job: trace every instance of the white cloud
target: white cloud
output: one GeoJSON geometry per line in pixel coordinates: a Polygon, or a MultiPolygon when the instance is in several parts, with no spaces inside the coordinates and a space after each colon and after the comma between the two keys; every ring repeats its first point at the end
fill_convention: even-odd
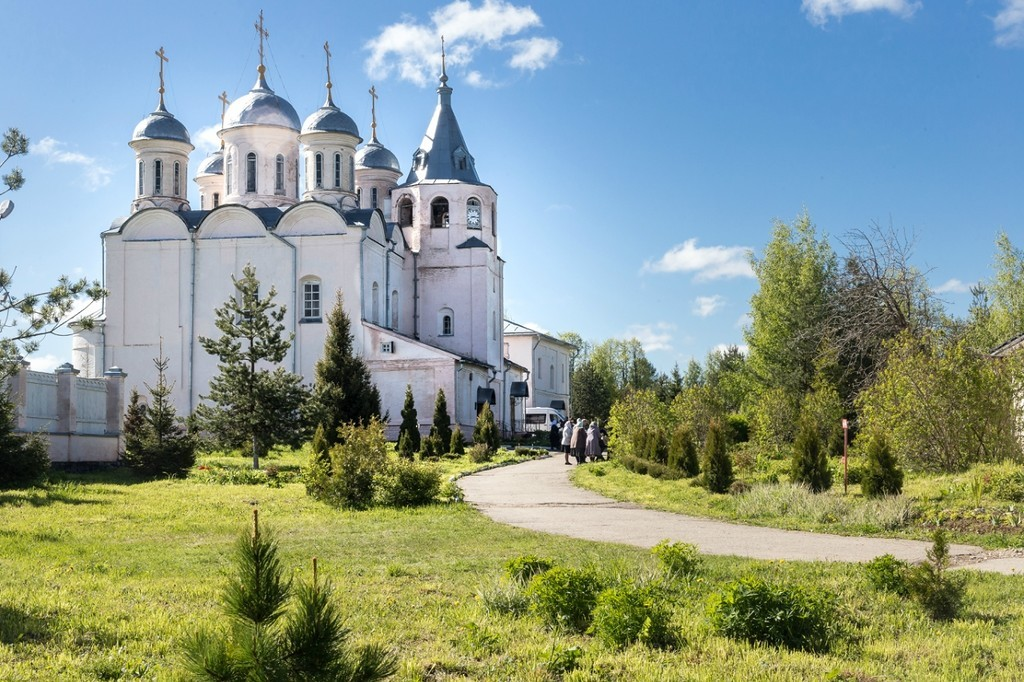
{"type": "Polygon", "coordinates": [[[640,342],[645,353],[657,351],[672,351],[672,336],[675,326],[668,323],[660,322],[652,325],[633,325],[628,328],[626,333],[621,337],[626,340],[635,338],[640,342]]]}
{"type": "Polygon", "coordinates": [[[945,293],[966,293],[970,292],[972,284],[966,283],[954,278],[952,278],[933,289],[934,293],[940,294],[945,293]]]}
{"type": "Polygon", "coordinates": [[[736,327],[742,329],[751,326],[753,319],[749,312],[745,313],[738,318],[735,324],[736,327]]]}
{"type": "Polygon", "coordinates": [[[208,154],[220,148],[220,139],[217,134],[221,127],[220,125],[210,125],[202,128],[192,135],[192,140],[197,150],[208,154]]]}
{"type": "Polygon", "coordinates": [[[48,354],[30,354],[25,358],[30,364],[30,371],[49,373],[52,372],[59,366],[68,360],[65,358],[61,358],[55,355],[47,353],[48,354]]]}
{"type": "Polygon", "coordinates": [[[400,22],[386,26],[379,35],[364,45],[370,54],[365,63],[365,69],[372,78],[396,77],[422,86],[430,84],[439,76],[441,69],[440,38],[445,37],[446,62],[449,72],[455,69],[467,74],[464,82],[476,86],[491,86],[491,82],[471,67],[481,50],[511,53],[508,63],[511,68],[522,71],[533,71],[547,67],[558,54],[561,44],[557,39],[542,37],[516,38],[525,31],[542,27],[541,19],[530,6],[520,7],[504,0],[485,0],[477,7],[467,0],[456,0],[432,12],[428,23],[418,23],[414,17],[406,16],[400,22]]]}
{"type": "Polygon", "coordinates": [[[700,296],[696,298],[694,302],[693,313],[700,317],[707,317],[711,315],[724,304],[725,300],[723,296],[719,295],[711,296],[700,296]]]}
{"type": "Polygon", "coordinates": [[[749,355],[749,346],[744,344],[717,344],[713,349],[713,351],[722,352],[728,351],[730,348],[735,347],[745,356],[749,355]]]}
{"type": "Polygon", "coordinates": [[[1024,0],[1003,0],[1003,9],[994,17],[993,22],[996,32],[995,43],[1000,46],[1005,47],[1024,45],[1024,0]]]}
{"type": "Polygon", "coordinates": [[[697,239],[690,239],[682,244],[673,247],[655,262],[646,262],[641,270],[647,272],[695,272],[694,281],[701,281],[737,277],[753,277],[754,273],[749,261],[750,248],[738,246],[732,247],[719,246],[697,247],[697,239]]]}
{"type": "Polygon", "coordinates": [[[99,163],[96,159],[80,153],[64,150],[65,144],[51,137],[46,136],[30,146],[30,154],[42,156],[48,164],[54,163],[71,165],[80,167],[84,176],[84,188],[89,192],[95,191],[109,184],[111,180],[112,171],[99,163]]]}
{"type": "Polygon", "coordinates": [[[803,0],[802,9],[811,23],[820,26],[825,25],[830,18],[841,19],[846,15],[880,10],[889,12],[903,18],[910,18],[923,4],[918,0],[803,0]]]}

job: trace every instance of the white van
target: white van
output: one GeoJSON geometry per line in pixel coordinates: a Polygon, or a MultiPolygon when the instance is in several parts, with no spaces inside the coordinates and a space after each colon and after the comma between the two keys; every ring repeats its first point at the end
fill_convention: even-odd
{"type": "Polygon", "coordinates": [[[553,424],[561,424],[565,419],[564,415],[559,411],[553,408],[547,407],[527,407],[525,410],[525,421],[524,430],[528,432],[540,431],[549,432],[553,424]]]}

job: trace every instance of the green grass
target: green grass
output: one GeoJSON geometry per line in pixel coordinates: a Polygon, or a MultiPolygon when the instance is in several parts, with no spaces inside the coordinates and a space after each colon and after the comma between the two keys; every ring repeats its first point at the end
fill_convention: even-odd
{"type": "MultiPolygon", "coordinates": [[[[578,485],[615,499],[633,502],[649,508],[773,527],[840,534],[928,539],[936,528],[945,528],[953,540],[995,548],[1024,547],[1024,504],[994,497],[995,481],[1015,467],[1011,465],[981,465],[963,473],[941,475],[907,474],[902,495],[880,499],[863,497],[858,484],[851,484],[844,494],[841,466],[834,461],[834,483],[831,490],[817,494],[789,484],[783,472],[788,462],[781,460],[761,461],[737,472],[737,479],[753,482],[749,492],[736,495],[711,494],[693,479],[660,480],[630,472],[614,461],[576,468],[572,472],[573,481],[578,485]]],[[[856,469],[860,462],[851,459],[851,468],[856,469]]]]}
{"type": "MultiPolygon", "coordinates": [[[[838,564],[771,563],[705,556],[702,575],[671,590],[672,625],[681,634],[678,650],[655,651],[636,646],[618,652],[587,636],[549,632],[533,614],[517,617],[486,611],[477,592],[502,578],[507,560],[530,553],[569,566],[591,565],[607,576],[644,576],[658,573],[658,561],[647,551],[544,535],[494,524],[465,505],[440,505],[411,510],[338,511],[306,498],[301,483],[217,485],[197,475],[184,480],[138,481],[121,470],[69,476],[46,488],[0,493],[0,678],[13,681],[58,680],[179,679],[178,644],[187,633],[220,621],[218,600],[235,537],[247,527],[253,506],[261,509],[261,523],[277,532],[284,566],[296,574],[307,574],[311,556],[318,556],[321,574],[331,578],[355,642],[385,642],[401,658],[399,680],[719,680],[892,679],[937,680],[1016,679],[1024,665],[1024,587],[1019,578],[971,574],[966,617],[948,624],[932,624],[914,604],[870,590],[862,567],[838,564]],[[810,582],[836,593],[852,624],[851,637],[830,654],[817,655],[760,647],[729,640],[712,633],[706,613],[708,599],[721,585],[751,571],[786,580],[810,582]],[[573,659],[574,646],[580,649],[577,669],[558,676],[559,662],[573,659]]],[[[283,470],[295,455],[282,455],[278,465],[283,470]]]]}

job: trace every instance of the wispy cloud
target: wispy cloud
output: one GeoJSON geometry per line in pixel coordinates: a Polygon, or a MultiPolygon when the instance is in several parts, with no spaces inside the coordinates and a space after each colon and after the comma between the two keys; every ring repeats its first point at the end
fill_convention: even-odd
{"type": "Polygon", "coordinates": [[[95,191],[109,184],[113,173],[94,158],[77,152],[67,151],[64,143],[48,136],[30,145],[30,153],[44,158],[47,164],[64,164],[80,167],[83,174],[84,188],[89,192],[95,191]]]}
{"type": "Polygon", "coordinates": [[[735,347],[744,355],[749,355],[749,346],[744,344],[717,344],[713,349],[713,351],[724,352],[729,350],[730,348],[735,347]]]}
{"type": "Polygon", "coordinates": [[[740,316],[735,323],[735,326],[738,328],[743,329],[751,326],[753,319],[749,312],[740,316]]]}
{"type": "Polygon", "coordinates": [[[970,292],[972,284],[963,282],[955,278],[951,278],[942,284],[933,289],[934,293],[940,294],[947,293],[966,293],[970,292]]]}
{"type": "Polygon", "coordinates": [[[736,246],[730,247],[720,246],[698,247],[696,239],[689,239],[682,244],[674,246],[660,258],[653,262],[647,261],[641,270],[645,272],[693,272],[695,281],[705,281],[723,278],[744,277],[753,277],[754,274],[748,258],[752,250],[748,247],[736,246]]]}
{"type": "Polygon", "coordinates": [[[663,322],[653,324],[641,325],[631,325],[621,338],[628,339],[636,338],[640,342],[645,352],[662,351],[669,351],[673,348],[671,344],[675,325],[663,322]]]}
{"type": "Polygon", "coordinates": [[[508,55],[507,65],[516,71],[531,72],[546,68],[558,55],[562,44],[557,39],[546,37],[520,37],[524,32],[542,27],[540,16],[529,6],[517,6],[504,0],[485,0],[477,7],[467,0],[456,0],[432,12],[428,22],[422,24],[409,15],[397,23],[387,26],[364,47],[371,53],[365,63],[366,72],[373,78],[386,78],[392,76],[423,86],[435,81],[441,70],[440,37],[445,36],[448,71],[455,69],[464,74],[464,82],[476,86],[487,87],[494,84],[471,66],[483,49],[508,55]]]}
{"type": "Polygon", "coordinates": [[[208,154],[220,148],[220,139],[217,134],[221,127],[219,123],[201,128],[191,136],[191,138],[197,150],[208,154]]]}
{"type": "Polygon", "coordinates": [[[1024,45],[1024,0],[1003,0],[1003,7],[993,20],[994,27],[996,32],[995,43],[1003,47],[1010,47],[1024,45]]]}
{"type": "Polygon", "coordinates": [[[910,18],[923,4],[918,0],[803,0],[802,9],[810,22],[819,26],[824,26],[830,18],[841,19],[846,15],[874,11],[886,11],[903,18],[910,18]]]}
{"type": "Polygon", "coordinates": [[[707,317],[711,315],[723,305],[725,301],[724,297],[720,295],[715,295],[711,296],[700,296],[695,299],[692,311],[696,315],[700,317],[707,317]]]}

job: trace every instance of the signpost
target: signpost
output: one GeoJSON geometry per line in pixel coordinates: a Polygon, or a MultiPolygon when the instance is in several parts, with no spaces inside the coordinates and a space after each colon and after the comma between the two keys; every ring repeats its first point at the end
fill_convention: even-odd
{"type": "Polygon", "coordinates": [[[844,473],[844,496],[848,491],[848,432],[849,424],[847,419],[843,418],[841,422],[844,435],[843,465],[844,473]]]}

